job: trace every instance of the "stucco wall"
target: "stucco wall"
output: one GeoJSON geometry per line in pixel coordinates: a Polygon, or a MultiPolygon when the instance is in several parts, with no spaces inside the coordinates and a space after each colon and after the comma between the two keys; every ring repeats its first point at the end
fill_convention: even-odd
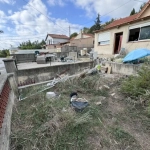
{"type": "Polygon", "coordinates": [[[91,68],[91,67],[93,63],[91,62],[82,62],[78,63],[66,64],[61,65],[45,67],[41,68],[27,69],[23,70],[19,70],[17,71],[18,79],[18,83],[23,82],[30,81],[28,80],[34,79],[36,83],[49,80],[53,77],[54,77],[58,74],[62,73],[63,71],[67,70],[67,72],[66,73],[71,75],[81,71],[83,71],[83,69],[87,68],[91,68]]]}
{"type": "Polygon", "coordinates": [[[150,15],[150,7],[149,5],[145,12],[141,15],[141,17],[145,17],[150,15]]]}
{"type": "MultiPolygon", "coordinates": [[[[146,40],[133,42],[128,42],[129,31],[129,27],[135,25],[143,23],[150,22],[150,19],[146,21],[140,21],[140,22],[128,25],[122,26],[118,28],[114,28],[110,30],[104,31],[106,32],[110,32],[110,44],[108,45],[100,45],[99,47],[98,42],[98,37],[99,33],[98,33],[95,34],[95,41],[94,50],[100,55],[112,55],[114,54],[114,50],[115,34],[118,33],[123,32],[123,35],[122,44],[121,48],[125,48],[127,52],[131,51],[137,48],[146,48],[150,49],[150,40],[146,40]]],[[[100,33],[104,33],[105,32],[100,32],[100,33]]]]}

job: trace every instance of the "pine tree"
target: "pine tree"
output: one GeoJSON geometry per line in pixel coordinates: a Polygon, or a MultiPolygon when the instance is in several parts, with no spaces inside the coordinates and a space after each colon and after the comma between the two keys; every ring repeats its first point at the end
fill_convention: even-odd
{"type": "Polygon", "coordinates": [[[100,30],[101,28],[101,27],[100,14],[98,14],[98,15],[95,22],[95,30],[100,30]]]}
{"type": "Polygon", "coordinates": [[[136,14],[134,7],[130,14],[130,16],[136,14]]]}

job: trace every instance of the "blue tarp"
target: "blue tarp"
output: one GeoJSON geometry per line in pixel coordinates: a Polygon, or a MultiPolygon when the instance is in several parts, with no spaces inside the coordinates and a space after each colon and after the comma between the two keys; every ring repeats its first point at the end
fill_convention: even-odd
{"type": "Polygon", "coordinates": [[[123,62],[128,62],[136,60],[144,57],[150,55],[150,50],[143,48],[139,48],[141,49],[136,49],[127,54],[125,58],[124,57],[123,62]]]}

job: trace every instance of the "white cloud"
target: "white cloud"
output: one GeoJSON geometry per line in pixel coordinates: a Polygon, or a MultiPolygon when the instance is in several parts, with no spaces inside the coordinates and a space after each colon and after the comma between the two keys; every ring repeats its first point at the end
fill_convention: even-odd
{"type": "Polygon", "coordinates": [[[12,14],[12,10],[8,10],[8,14],[12,15],[10,14],[12,14]]]}
{"type": "Polygon", "coordinates": [[[12,27],[7,27],[6,29],[9,34],[8,33],[7,37],[3,37],[7,35],[3,34],[0,35],[1,42],[4,41],[9,44],[7,45],[3,43],[2,42],[3,47],[5,47],[9,48],[11,42],[11,45],[15,46],[24,41],[30,40],[32,41],[45,39],[47,33],[59,34],[63,34],[68,35],[69,33],[69,26],[73,27],[71,28],[72,34],[73,32],[77,32],[83,27],[77,24],[73,24],[69,23],[69,21],[65,19],[54,18],[52,17],[50,11],[49,13],[45,4],[40,0],[30,0],[29,2],[18,11],[14,12],[8,16],[6,16],[1,10],[0,12],[0,16],[2,15],[6,17],[10,23],[14,23],[12,27]],[[12,35],[16,35],[18,37],[12,37],[12,35]]]}
{"type": "Polygon", "coordinates": [[[49,5],[52,6],[59,5],[60,6],[64,6],[65,5],[64,0],[48,0],[49,5]]]}
{"type": "MultiPolygon", "coordinates": [[[[108,14],[106,15],[110,17],[117,18],[124,17],[129,15],[131,10],[134,8],[138,11],[142,2],[134,1],[120,0],[122,1],[116,0],[94,0],[96,1],[90,0],[71,0],[75,5],[85,10],[86,10],[88,18],[89,17],[97,16],[95,15],[98,13],[103,16],[103,15],[108,14]]],[[[143,2],[147,2],[147,0],[142,0],[143,2]]]]}
{"type": "Polygon", "coordinates": [[[5,3],[13,5],[17,2],[14,0],[0,0],[0,3],[5,3]]]}

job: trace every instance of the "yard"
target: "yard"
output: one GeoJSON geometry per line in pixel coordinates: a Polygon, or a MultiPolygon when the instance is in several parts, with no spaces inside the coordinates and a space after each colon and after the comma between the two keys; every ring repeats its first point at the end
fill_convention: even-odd
{"type": "MultiPolygon", "coordinates": [[[[150,150],[150,117],[144,106],[133,102],[133,98],[126,94],[122,94],[121,90],[122,83],[125,79],[117,75],[116,77],[111,76],[105,77],[97,75],[92,76],[87,76],[84,78],[69,80],[63,83],[58,83],[53,89],[47,90],[57,92],[61,94],[61,96],[54,99],[47,99],[45,96],[47,92],[44,92],[17,103],[14,108],[12,119],[11,150],[82,150],[150,150]],[[70,92],[77,91],[79,97],[87,99],[89,103],[89,106],[81,112],[75,112],[70,106],[70,92]]],[[[36,91],[38,87],[23,89],[22,92],[25,96],[36,91]]]]}

